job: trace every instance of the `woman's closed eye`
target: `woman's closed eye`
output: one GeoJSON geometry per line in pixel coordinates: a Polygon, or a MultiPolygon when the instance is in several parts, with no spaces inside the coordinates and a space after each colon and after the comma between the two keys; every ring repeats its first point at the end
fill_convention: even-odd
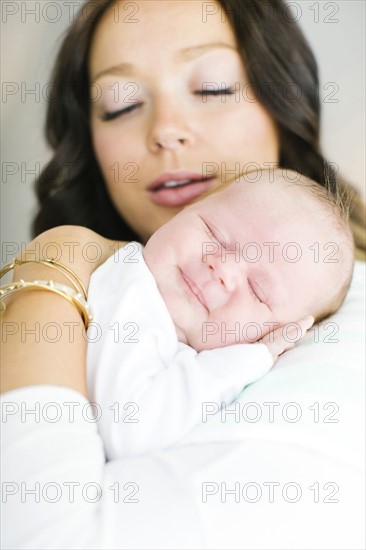
{"type": "MultiPolygon", "coordinates": [[[[125,108],[114,111],[107,111],[101,115],[101,120],[107,122],[126,115],[141,107],[142,103],[140,102],[134,102],[134,103],[125,108]]],[[[206,96],[210,96],[231,95],[235,94],[235,90],[232,88],[226,88],[224,89],[216,89],[218,90],[206,89],[198,90],[194,92],[195,95],[206,96]]]]}
{"type": "Polygon", "coordinates": [[[140,107],[141,107],[142,103],[133,103],[127,107],[116,111],[112,111],[103,113],[101,116],[102,121],[106,121],[107,122],[128,114],[140,107]]]}
{"type": "Polygon", "coordinates": [[[226,88],[210,89],[206,89],[202,87],[203,88],[194,92],[195,95],[208,96],[232,95],[236,94],[234,88],[226,88]]]}

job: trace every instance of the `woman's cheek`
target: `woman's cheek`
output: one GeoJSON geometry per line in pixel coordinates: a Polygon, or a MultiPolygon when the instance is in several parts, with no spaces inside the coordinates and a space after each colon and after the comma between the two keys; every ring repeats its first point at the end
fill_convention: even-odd
{"type": "Polygon", "coordinates": [[[251,113],[251,119],[250,123],[252,140],[252,148],[258,158],[258,162],[262,161],[273,162],[278,162],[279,158],[279,153],[280,147],[277,129],[267,114],[261,107],[251,113]]]}
{"type": "Polygon", "coordinates": [[[270,116],[258,101],[251,104],[251,108],[247,110],[247,118],[249,123],[251,127],[254,131],[257,136],[266,136],[273,139],[278,140],[277,134],[277,130],[274,122],[270,116]]]}
{"type": "Polygon", "coordinates": [[[124,145],[115,133],[109,130],[102,128],[98,128],[93,131],[93,146],[98,163],[106,179],[109,181],[110,177],[109,174],[113,174],[113,166],[114,164],[122,161],[121,153],[124,149],[124,145]]]}
{"type": "Polygon", "coordinates": [[[279,157],[279,141],[277,129],[272,119],[258,101],[248,101],[241,99],[242,103],[237,103],[237,108],[228,110],[225,116],[220,117],[220,134],[221,138],[228,146],[227,150],[231,150],[239,159],[246,155],[249,151],[252,157],[248,160],[258,162],[263,160],[268,161],[277,162],[279,157]]]}
{"type": "Polygon", "coordinates": [[[108,145],[109,140],[108,139],[108,135],[105,131],[104,125],[102,125],[102,122],[98,120],[99,121],[93,121],[91,125],[91,129],[93,148],[98,161],[101,166],[103,165],[103,160],[110,149],[108,145]]]}
{"type": "Polygon", "coordinates": [[[134,164],[140,167],[143,156],[143,142],[140,129],[132,128],[128,130],[121,128],[122,121],[118,120],[108,123],[97,123],[92,133],[94,150],[96,154],[99,164],[103,170],[109,169],[117,171],[117,162],[119,172],[124,172],[127,168],[123,168],[128,164],[134,164]],[[109,167],[115,165],[113,169],[109,167]]]}

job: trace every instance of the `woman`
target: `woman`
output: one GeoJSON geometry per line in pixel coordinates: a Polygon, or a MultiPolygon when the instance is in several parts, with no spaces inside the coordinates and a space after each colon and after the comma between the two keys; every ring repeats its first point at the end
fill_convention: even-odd
{"type": "MultiPolygon", "coordinates": [[[[64,40],[54,72],[55,100],[48,105],[47,138],[55,153],[48,169],[44,170],[36,185],[41,207],[34,223],[35,234],[60,224],[84,225],[109,238],[144,241],[194,196],[213,191],[222,183],[245,171],[273,163],[296,170],[320,182],[324,182],[324,160],[319,145],[320,113],[319,85],[316,62],[301,32],[282,2],[242,2],[227,0],[217,3],[187,3],[183,15],[180,5],[165,11],[156,3],[117,5],[111,0],[88,1],[64,40]],[[238,53],[225,49],[207,52],[174,78],[171,69],[174,50],[180,45],[170,20],[176,14],[183,28],[192,27],[192,39],[183,40],[181,46],[207,43],[220,37],[233,47],[238,47],[238,53]],[[180,170],[216,177],[208,184],[184,192],[172,192],[159,200],[157,194],[148,195],[147,188],[163,175],[180,170]],[[140,74],[119,75],[114,72],[100,80],[95,78],[98,72],[120,62],[121,55],[133,61],[141,58],[140,74]],[[111,103],[115,112],[125,105],[130,111],[125,122],[119,117],[103,121],[103,104],[111,103]],[[154,20],[150,33],[141,40],[141,28],[148,18],[154,20]],[[119,49],[114,52],[110,40],[110,30],[119,49]],[[165,30],[160,36],[155,30],[160,28],[165,30]],[[166,75],[158,74],[162,67],[166,75]],[[166,48],[173,43],[175,48],[166,48]]],[[[352,216],[356,242],[364,251],[365,245],[361,235],[364,226],[362,201],[354,194],[352,216]]]]}
{"type": "MultiPolygon", "coordinates": [[[[35,239],[21,258],[39,261],[52,241],[59,262],[74,272],[87,289],[91,272],[115,251],[110,239],[138,240],[145,242],[152,233],[186,204],[219,188],[244,171],[278,164],[299,171],[323,183],[324,161],[319,148],[319,98],[316,92],[318,83],[315,62],[298,28],[290,21],[281,2],[223,0],[219,2],[115,2],[102,0],[88,2],[66,37],[54,73],[55,101],[50,103],[47,126],[48,140],[56,152],[53,161],[38,181],[37,190],[41,206],[34,225],[35,235],[55,226],[35,239]],[[94,262],[85,260],[83,253],[91,241],[96,244],[100,253],[94,262]],[[296,100],[283,91],[283,84],[296,83],[296,100]],[[85,228],[55,227],[65,224],[78,224],[85,228]]],[[[85,364],[85,341],[78,311],[49,291],[18,294],[4,316],[7,339],[3,347],[3,391],[27,387],[27,405],[41,400],[37,389],[56,401],[86,403],[85,364]],[[62,328],[58,339],[30,337],[21,328],[31,326],[42,335],[52,325],[62,328]]],[[[34,451],[36,457],[40,445],[45,457],[54,444],[57,451],[55,465],[62,461],[69,481],[99,479],[104,466],[100,447],[97,463],[90,457],[96,449],[84,435],[75,431],[73,442],[62,441],[57,428],[45,445],[40,431],[34,451]],[[75,467],[75,454],[80,460],[75,467]]],[[[99,533],[99,523],[91,530],[90,508],[80,507],[79,526],[89,530],[87,535],[80,530],[63,533],[63,547],[90,547],[90,540],[98,547],[113,547],[106,530],[99,533]]],[[[50,520],[48,507],[43,515],[29,507],[21,533],[30,533],[35,547],[49,547],[45,522],[50,520]]],[[[40,263],[28,263],[16,267],[15,280],[48,280],[51,268],[40,263]]],[[[67,526],[73,509],[55,511],[52,522],[64,518],[67,526]]],[[[68,284],[61,272],[52,272],[52,279],[68,284]]],[[[359,222],[357,206],[354,210],[355,222],[359,222]]],[[[15,464],[14,479],[18,479],[15,464]]]]}

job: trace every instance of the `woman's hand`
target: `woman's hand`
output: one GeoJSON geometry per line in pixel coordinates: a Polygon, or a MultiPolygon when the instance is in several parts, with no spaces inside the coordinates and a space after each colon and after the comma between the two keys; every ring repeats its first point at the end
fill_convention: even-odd
{"type": "MultiPolygon", "coordinates": [[[[65,299],[50,292],[35,290],[28,292],[20,291],[13,296],[4,314],[1,315],[2,332],[1,361],[1,391],[6,392],[20,387],[38,384],[46,384],[67,386],[86,395],[86,337],[84,324],[77,309],[65,299]]],[[[53,259],[69,268],[79,277],[87,290],[92,272],[125,243],[118,243],[109,240],[84,227],[72,226],[60,226],[47,231],[35,238],[18,256],[19,260],[53,259]]],[[[14,273],[14,280],[24,279],[26,281],[49,280],[70,285],[70,281],[59,271],[42,264],[28,263],[17,266],[14,273]]]]}
{"type": "Polygon", "coordinates": [[[312,326],[314,322],[314,317],[310,316],[295,323],[291,323],[289,328],[285,325],[269,333],[258,342],[266,345],[272,355],[274,362],[278,359],[279,355],[290,349],[294,348],[297,343],[304,337],[306,333],[312,326]]]}

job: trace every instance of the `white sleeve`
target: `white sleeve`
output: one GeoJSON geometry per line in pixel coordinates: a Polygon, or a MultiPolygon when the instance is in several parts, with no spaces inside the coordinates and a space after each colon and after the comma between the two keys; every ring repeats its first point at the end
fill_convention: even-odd
{"type": "Polygon", "coordinates": [[[188,346],[181,343],[173,362],[167,367],[153,358],[143,357],[137,365],[126,364],[120,356],[111,349],[109,357],[104,357],[99,368],[104,381],[99,386],[97,381],[95,393],[100,415],[99,428],[104,442],[107,455],[110,459],[124,456],[148,453],[166,448],[176,443],[202,421],[206,411],[218,410],[223,406],[231,403],[245,386],[260,378],[267,373],[273,364],[273,359],[265,344],[240,344],[198,353],[188,346]]]}
{"type": "Polygon", "coordinates": [[[1,439],[2,449],[1,472],[2,504],[1,508],[2,546],[4,550],[105,549],[172,548],[181,543],[183,548],[197,548],[202,546],[201,531],[193,499],[185,483],[172,468],[167,468],[164,460],[154,457],[106,462],[101,438],[98,433],[89,402],[79,393],[65,387],[41,385],[27,387],[4,393],[1,397],[1,439]]]}

